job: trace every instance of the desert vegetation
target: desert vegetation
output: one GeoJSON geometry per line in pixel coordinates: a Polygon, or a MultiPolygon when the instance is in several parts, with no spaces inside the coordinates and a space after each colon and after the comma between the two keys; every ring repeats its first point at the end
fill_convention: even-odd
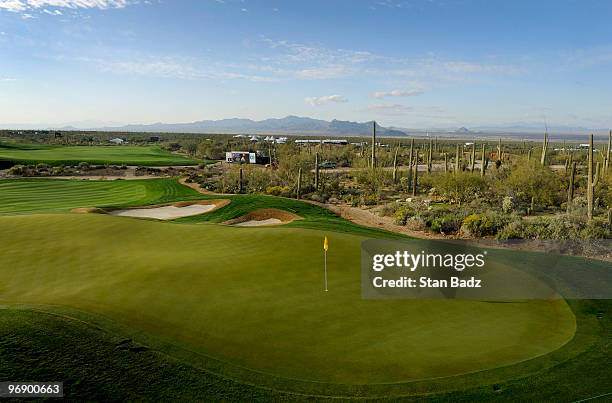
{"type": "Polygon", "coordinates": [[[429,231],[456,237],[496,237],[502,239],[573,239],[610,238],[612,223],[612,174],[609,167],[610,143],[594,143],[592,137],[589,146],[552,142],[546,134],[540,144],[512,141],[467,142],[436,139],[389,140],[374,147],[359,143],[342,147],[325,145],[303,146],[292,144],[269,146],[261,151],[270,153],[273,162],[269,167],[227,164],[208,167],[189,177],[189,181],[199,183],[204,189],[221,193],[255,193],[300,198],[317,202],[368,208],[416,231],[429,231]],[[334,163],[336,169],[322,169],[322,161],[334,163]]]}

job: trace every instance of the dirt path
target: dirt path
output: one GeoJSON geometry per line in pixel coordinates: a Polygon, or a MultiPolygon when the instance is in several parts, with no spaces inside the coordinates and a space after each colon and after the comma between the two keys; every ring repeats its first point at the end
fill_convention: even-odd
{"type": "Polygon", "coordinates": [[[426,239],[450,239],[440,234],[438,234],[411,230],[405,226],[399,225],[394,223],[392,218],[388,217],[382,217],[371,211],[356,207],[345,205],[328,204],[305,200],[302,201],[316,205],[328,209],[343,218],[357,224],[373,228],[377,228],[393,232],[407,235],[415,238],[426,239]]]}

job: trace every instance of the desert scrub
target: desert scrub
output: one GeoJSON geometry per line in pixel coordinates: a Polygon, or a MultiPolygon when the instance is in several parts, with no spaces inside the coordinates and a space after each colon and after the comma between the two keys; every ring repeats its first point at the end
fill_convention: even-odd
{"type": "Polygon", "coordinates": [[[415,231],[423,231],[427,229],[427,225],[425,220],[423,218],[416,216],[412,216],[414,217],[407,218],[405,226],[409,229],[415,231]]]}
{"type": "Polygon", "coordinates": [[[396,224],[401,225],[406,225],[409,218],[416,216],[416,210],[411,206],[407,205],[403,205],[398,208],[393,214],[393,219],[396,224]]]}
{"type": "Polygon", "coordinates": [[[398,202],[390,202],[392,203],[387,203],[382,206],[379,210],[379,215],[385,217],[395,216],[393,215],[403,206],[398,202]]]}
{"type": "Polygon", "coordinates": [[[501,214],[493,212],[487,212],[485,213],[470,214],[463,220],[460,231],[464,235],[474,237],[481,237],[495,235],[505,226],[510,222],[510,218],[501,214]]]}
{"type": "Polygon", "coordinates": [[[438,233],[447,234],[455,233],[461,229],[462,223],[464,219],[463,216],[457,213],[447,213],[443,215],[435,218],[431,222],[430,227],[431,231],[438,233]]]}
{"type": "Polygon", "coordinates": [[[275,196],[279,196],[290,197],[292,194],[291,188],[287,186],[270,186],[266,188],[266,194],[275,196]]]}
{"type": "Polygon", "coordinates": [[[560,217],[539,217],[533,220],[520,220],[512,221],[507,225],[497,234],[497,238],[502,240],[513,239],[569,240],[580,239],[609,239],[611,236],[610,230],[604,222],[594,220],[588,223],[583,217],[562,216],[560,217]]]}
{"type": "Polygon", "coordinates": [[[444,199],[454,203],[461,204],[469,201],[481,194],[487,189],[487,184],[486,179],[475,173],[467,172],[460,172],[456,174],[445,174],[441,173],[433,175],[424,180],[424,185],[426,184],[435,189],[435,193],[441,195],[444,199]]]}

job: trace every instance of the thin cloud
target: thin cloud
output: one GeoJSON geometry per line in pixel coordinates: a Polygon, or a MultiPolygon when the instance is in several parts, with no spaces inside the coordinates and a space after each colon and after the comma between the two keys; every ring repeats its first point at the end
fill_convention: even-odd
{"type": "Polygon", "coordinates": [[[102,9],[123,8],[134,2],[129,0],[0,0],[0,9],[18,13],[23,13],[34,10],[39,10],[41,9],[53,12],[47,9],[50,7],[52,8],[79,9],[102,9]]]}
{"type": "Polygon", "coordinates": [[[381,91],[375,92],[371,95],[375,98],[380,99],[388,97],[407,97],[416,96],[420,95],[424,93],[421,89],[402,90],[396,89],[389,91],[381,91]]]}
{"type": "Polygon", "coordinates": [[[189,58],[171,57],[145,57],[141,56],[137,58],[118,60],[81,57],[76,60],[93,65],[99,70],[106,73],[141,76],[151,78],[167,78],[189,80],[199,80],[203,79],[220,80],[233,80],[237,79],[255,82],[273,82],[277,80],[272,77],[234,72],[228,69],[227,66],[221,66],[209,65],[189,58]]]}
{"type": "Polygon", "coordinates": [[[308,97],[303,100],[312,106],[317,106],[326,104],[331,102],[336,103],[345,103],[349,100],[342,96],[338,95],[327,95],[329,96],[312,97],[308,97]]]}
{"type": "Polygon", "coordinates": [[[371,105],[367,107],[367,111],[375,112],[387,115],[399,115],[414,111],[414,108],[407,106],[399,104],[378,104],[376,105],[371,105]]]}

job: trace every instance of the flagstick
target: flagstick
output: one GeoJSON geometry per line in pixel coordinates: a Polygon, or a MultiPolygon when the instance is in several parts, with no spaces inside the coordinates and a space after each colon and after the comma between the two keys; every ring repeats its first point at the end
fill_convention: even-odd
{"type": "Polygon", "coordinates": [[[325,277],[325,289],[326,293],[328,291],[327,278],[327,262],[326,255],[327,257],[327,252],[325,249],[324,254],[324,265],[325,271],[324,269],[325,277]]]}

